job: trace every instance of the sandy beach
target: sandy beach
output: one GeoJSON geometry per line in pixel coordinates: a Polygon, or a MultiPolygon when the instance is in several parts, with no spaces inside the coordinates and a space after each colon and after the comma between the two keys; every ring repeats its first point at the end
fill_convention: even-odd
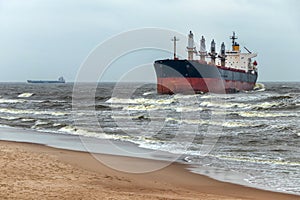
{"type": "MultiPolygon", "coordinates": [[[[0,199],[209,199],[220,199],[224,200],[235,199],[260,199],[265,200],[272,199],[299,199],[299,196],[270,192],[217,181],[201,175],[191,173],[185,169],[186,165],[175,163],[161,170],[152,173],[140,174],[132,174],[116,171],[102,164],[88,153],[58,149],[41,145],[27,143],[23,143],[0,141],[0,165],[1,169],[0,180],[0,199]]],[[[129,165],[134,161],[140,163],[141,167],[161,161],[106,155],[101,155],[113,162],[117,162],[121,165],[129,165]]]]}

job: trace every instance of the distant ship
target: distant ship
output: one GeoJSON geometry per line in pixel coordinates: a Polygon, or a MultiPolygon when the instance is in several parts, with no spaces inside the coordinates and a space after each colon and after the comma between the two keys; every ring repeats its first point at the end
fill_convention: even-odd
{"type": "Polygon", "coordinates": [[[65,79],[63,77],[59,77],[58,80],[27,80],[28,83],[65,83],[65,79]]]}
{"type": "Polygon", "coordinates": [[[159,60],[155,61],[154,65],[157,77],[157,92],[160,94],[170,94],[187,92],[204,93],[208,92],[219,93],[224,93],[222,92],[230,93],[240,91],[254,90],[253,89],[258,78],[257,61],[251,61],[258,54],[250,52],[246,47],[244,47],[247,51],[246,53],[242,53],[239,45],[236,41],[237,38],[233,32],[232,41],[232,50],[225,51],[225,44],[222,42],[220,54],[217,57],[215,40],[211,41],[211,48],[209,54],[206,50],[205,39],[202,35],[200,42],[200,50],[198,53],[194,44],[194,36],[191,31],[188,38],[188,45],[187,49],[188,55],[188,59],[179,59],[176,55],[176,37],[171,41],[174,41],[174,58],[172,59],[159,60]],[[198,59],[194,59],[194,54],[201,57],[198,59]]]}

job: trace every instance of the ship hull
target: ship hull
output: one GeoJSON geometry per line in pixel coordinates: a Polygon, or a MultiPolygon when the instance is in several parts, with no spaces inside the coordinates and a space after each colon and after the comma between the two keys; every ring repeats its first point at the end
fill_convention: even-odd
{"type": "Polygon", "coordinates": [[[41,80],[27,80],[28,83],[32,83],[43,84],[50,84],[48,83],[55,84],[55,83],[57,84],[60,83],[58,84],[63,84],[66,82],[64,81],[52,81],[48,80],[50,81],[45,80],[47,81],[41,80]]]}
{"type": "Polygon", "coordinates": [[[155,61],[154,65],[157,77],[157,92],[160,94],[189,93],[205,93],[209,92],[216,93],[230,93],[240,91],[246,91],[251,90],[254,88],[257,78],[257,73],[253,71],[245,72],[245,71],[227,68],[214,65],[211,65],[197,61],[181,60],[159,60],[155,61]]]}

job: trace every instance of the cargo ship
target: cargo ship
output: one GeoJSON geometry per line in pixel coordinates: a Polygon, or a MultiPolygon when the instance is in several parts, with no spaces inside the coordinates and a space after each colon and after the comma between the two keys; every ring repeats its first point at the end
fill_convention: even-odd
{"type": "Polygon", "coordinates": [[[65,79],[63,77],[59,77],[58,80],[27,80],[28,83],[40,83],[38,84],[45,83],[65,83],[65,79]]]}
{"type": "Polygon", "coordinates": [[[237,42],[235,31],[230,38],[232,41],[232,50],[226,50],[224,42],[221,45],[220,53],[218,54],[216,50],[216,44],[214,40],[211,41],[211,45],[209,53],[206,50],[205,37],[203,35],[200,41],[200,51],[197,52],[194,41],[194,35],[191,30],[188,37],[188,44],[187,49],[188,55],[188,59],[179,59],[176,54],[176,42],[179,40],[174,36],[174,57],[173,59],[155,60],[154,65],[157,78],[157,92],[161,94],[188,93],[230,93],[253,90],[257,80],[258,74],[258,64],[256,60],[252,61],[257,55],[257,53],[252,53],[248,48],[244,47],[247,52],[243,52],[240,50],[240,46],[237,42]],[[194,59],[194,56],[199,56],[199,59],[194,59]]]}

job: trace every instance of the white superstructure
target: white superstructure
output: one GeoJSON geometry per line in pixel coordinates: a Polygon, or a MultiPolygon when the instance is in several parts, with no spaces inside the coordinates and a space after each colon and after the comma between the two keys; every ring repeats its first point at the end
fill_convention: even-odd
{"type": "Polygon", "coordinates": [[[188,41],[188,48],[187,46],[188,54],[188,60],[193,60],[193,55],[196,53],[200,58],[200,62],[205,62],[210,64],[219,66],[238,70],[242,70],[246,72],[251,71],[257,71],[257,62],[252,60],[252,58],[256,57],[258,53],[251,53],[246,47],[245,49],[249,52],[245,53],[241,52],[240,46],[236,41],[237,38],[234,31],[233,34],[230,38],[232,41],[232,49],[225,51],[225,45],[223,42],[221,46],[221,51],[218,56],[216,52],[215,41],[212,39],[210,51],[208,54],[206,51],[205,39],[202,35],[200,42],[200,50],[198,54],[194,45],[194,35],[190,30],[188,41]]]}

